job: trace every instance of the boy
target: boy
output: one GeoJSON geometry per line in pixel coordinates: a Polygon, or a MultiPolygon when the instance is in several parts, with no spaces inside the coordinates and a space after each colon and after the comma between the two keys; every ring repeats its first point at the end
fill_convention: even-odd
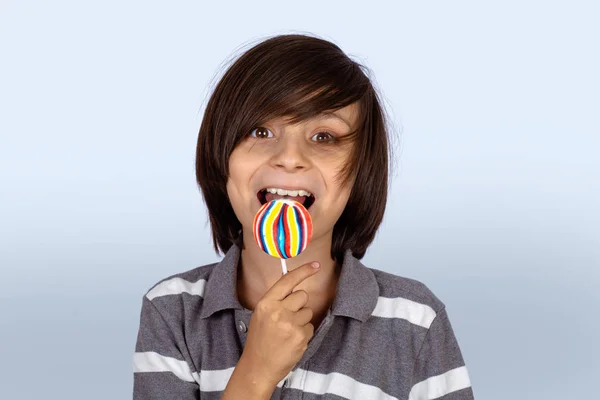
{"type": "Polygon", "coordinates": [[[198,139],[196,173],[209,213],[215,249],[226,254],[222,261],[169,277],[156,284],[144,297],[134,363],[134,399],[356,399],[465,400],[473,398],[469,377],[442,302],[419,282],[366,267],[360,263],[383,218],[387,195],[389,148],[384,116],[375,90],[359,64],[349,59],[336,45],[321,39],[300,35],[283,35],[266,40],[246,52],[226,71],[207,104],[198,139]],[[251,237],[254,214],[266,202],[283,196],[303,203],[313,218],[313,238],[305,251],[288,261],[289,274],[281,276],[278,260],[262,252],[251,237]]]}

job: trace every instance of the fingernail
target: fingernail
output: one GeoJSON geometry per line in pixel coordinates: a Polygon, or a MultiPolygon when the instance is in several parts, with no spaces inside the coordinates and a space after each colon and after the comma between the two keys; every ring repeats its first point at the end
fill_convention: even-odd
{"type": "Polygon", "coordinates": [[[313,262],[311,263],[312,267],[316,269],[320,268],[320,264],[319,263],[315,261],[316,262],[313,262]]]}

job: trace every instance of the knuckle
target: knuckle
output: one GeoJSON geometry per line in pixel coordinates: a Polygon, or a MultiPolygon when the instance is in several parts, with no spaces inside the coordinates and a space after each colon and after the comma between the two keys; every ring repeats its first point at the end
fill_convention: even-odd
{"type": "Polygon", "coordinates": [[[295,347],[301,345],[303,341],[304,337],[303,333],[299,330],[294,330],[296,331],[291,332],[290,338],[290,342],[294,344],[295,347]]]}
{"type": "Polygon", "coordinates": [[[290,321],[286,321],[282,323],[282,325],[283,329],[288,332],[294,332],[294,326],[292,322],[290,321]]]}
{"type": "Polygon", "coordinates": [[[298,291],[300,294],[301,300],[306,303],[308,301],[309,297],[308,293],[304,290],[300,290],[298,291]]]}
{"type": "Polygon", "coordinates": [[[255,308],[260,312],[263,313],[268,313],[270,308],[269,303],[263,300],[260,300],[257,304],[255,308]]]}
{"type": "Polygon", "coordinates": [[[270,315],[270,317],[273,322],[279,322],[281,319],[282,315],[281,310],[274,310],[270,315]]]}
{"type": "Polygon", "coordinates": [[[280,330],[288,336],[292,334],[293,334],[294,330],[293,328],[294,328],[292,323],[288,321],[282,321],[284,322],[280,322],[279,327],[280,330]]]}

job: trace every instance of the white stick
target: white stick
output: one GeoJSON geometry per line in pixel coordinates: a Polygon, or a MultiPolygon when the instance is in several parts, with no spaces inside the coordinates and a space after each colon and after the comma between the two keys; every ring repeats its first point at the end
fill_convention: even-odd
{"type": "Polygon", "coordinates": [[[288,273],[287,269],[287,265],[286,264],[285,259],[281,258],[281,264],[283,276],[284,275],[288,273]]]}

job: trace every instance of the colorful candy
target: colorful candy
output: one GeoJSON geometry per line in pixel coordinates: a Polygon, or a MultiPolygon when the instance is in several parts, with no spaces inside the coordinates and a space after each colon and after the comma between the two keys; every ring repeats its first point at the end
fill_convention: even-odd
{"type": "Polygon", "coordinates": [[[305,250],[312,236],[312,220],[310,215],[306,208],[300,203],[294,200],[282,199],[275,199],[263,205],[257,213],[254,219],[254,237],[259,247],[269,255],[282,259],[282,267],[284,270],[284,275],[287,272],[283,260],[288,258],[295,257],[305,250]]]}

